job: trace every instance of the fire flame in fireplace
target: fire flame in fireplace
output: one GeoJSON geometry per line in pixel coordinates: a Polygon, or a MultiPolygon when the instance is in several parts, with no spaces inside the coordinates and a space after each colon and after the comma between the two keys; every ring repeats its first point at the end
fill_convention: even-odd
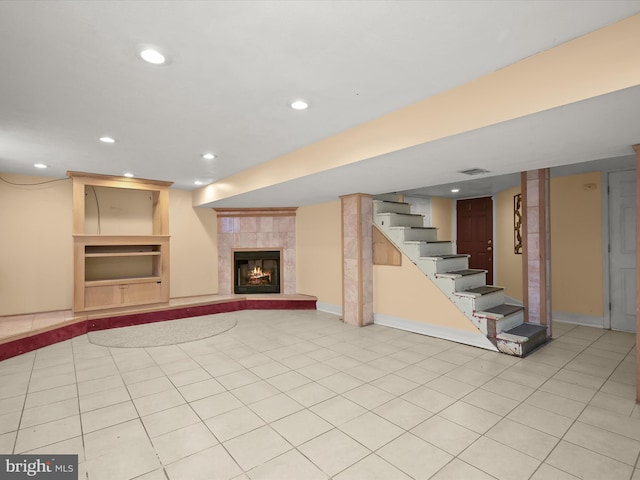
{"type": "Polygon", "coordinates": [[[255,268],[248,273],[249,284],[256,284],[271,283],[271,272],[264,272],[260,266],[256,266],[255,268]]]}

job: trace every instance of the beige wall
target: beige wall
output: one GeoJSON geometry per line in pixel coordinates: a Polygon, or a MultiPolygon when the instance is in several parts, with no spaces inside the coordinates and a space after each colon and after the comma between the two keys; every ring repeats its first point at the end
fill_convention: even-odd
{"type": "Polygon", "coordinates": [[[172,298],[218,293],[217,215],[211,208],[192,208],[192,191],[169,189],[169,224],[171,237],[170,246],[170,290],[172,298]]]}
{"type": "Polygon", "coordinates": [[[317,297],[319,301],[342,308],[342,250],[341,227],[341,206],[340,201],[326,203],[301,207],[297,210],[296,221],[297,258],[296,265],[297,287],[298,293],[313,295],[317,297]]]}
{"type": "Polygon", "coordinates": [[[499,193],[495,196],[496,208],[495,228],[496,232],[495,246],[496,245],[495,258],[497,266],[496,272],[495,284],[504,287],[506,295],[520,301],[523,301],[522,254],[514,254],[514,196],[520,193],[521,189],[519,186],[499,193]]]}
{"type": "Polygon", "coordinates": [[[448,328],[477,333],[477,329],[465,316],[420,270],[410,259],[403,254],[402,259],[402,266],[374,266],[374,312],[376,313],[448,328]]]}
{"type": "Polygon", "coordinates": [[[438,228],[438,240],[450,240],[454,237],[452,235],[453,229],[453,213],[454,201],[451,199],[440,197],[431,197],[431,226],[438,228]]]}
{"type": "Polygon", "coordinates": [[[553,311],[599,316],[603,316],[603,288],[602,205],[602,176],[600,172],[594,172],[579,175],[551,178],[551,251],[552,273],[552,307],[553,311]],[[588,189],[587,185],[594,185],[594,189],[588,189]]]}
{"type": "MultiPolygon", "coordinates": [[[[12,186],[0,181],[0,223],[3,227],[2,248],[0,252],[0,315],[7,315],[69,309],[72,304],[72,223],[71,180],[36,186],[12,186]]],[[[601,173],[554,178],[551,182],[552,277],[553,310],[599,316],[603,315],[601,173]],[[596,184],[595,190],[585,190],[585,184],[596,184]]],[[[191,192],[170,189],[171,271],[171,297],[217,293],[217,232],[215,211],[191,208],[191,192]]],[[[297,292],[317,296],[320,302],[341,307],[342,292],[340,201],[298,208],[297,216],[297,292]]],[[[374,267],[375,312],[430,323],[449,316],[424,299],[425,289],[420,286],[415,299],[409,293],[421,282],[430,287],[429,282],[418,280],[418,271],[406,271],[410,263],[407,259],[403,267],[374,267]]],[[[496,283],[505,287],[508,295],[521,300],[522,285],[520,256],[512,255],[513,195],[520,189],[516,188],[497,194],[498,268],[496,283]]],[[[439,239],[451,239],[453,200],[432,198],[433,226],[439,227],[439,239]]],[[[36,183],[50,178],[4,174],[4,178],[16,183],[36,183]]],[[[111,220],[104,220],[103,227],[111,228],[111,220]]],[[[117,197],[109,205],[119,209],[117,197]]],[[[109,218],[108,207],[105,211],[103,219],[109,218]]]]}
{"type": "MultiPolygon", "coordinates": [[[[72,305],[73,291],[72,200],[72,187],[70,178],[58,182],[29,186],[16,186],[0,181],[0,223],[2,232],[0,254],[0,316],[70,309],[72,305]]],[[[33,176],[22,176],[3,173],[2,177],[12,182],[33,184],[53,179],[33,176]]]]}
{"type": "MultiPolygon", "coordinates": [[[[297,214],[297,278],[298,292],[318,296],[318,301],[341,307],[342,303],[342,269],[341,210],[340,201],[299,207],[297,214]]],[[[374,313],[466,331],[478,332],[473,325],[407,257],[403,256],[402,267],[374,266],[374,313]]],[[[453,203],[450,199],[438,199],[436,210],[443,213],[435,218],[446,218],[448,223],[447,235],[450,235],[451,215],[453,203]]]]}
{"type": "MultiPolygon", "coordinates": [[[[3,232],[0,251],[0,316],[71,309],[73,298],[72,186],[70,179],[57,182],[30,186],[16,186],[0,181],[0,223],[3,232]]],[[[211,209],[193,209],[191,192],[171,189],[170,196],[171,267],[171,298],[217,293],[217,274],[216,215],[211,209]]],[[[101,230],[103,234],[125,233],[123,225],[133,226],[135,233],[149,234],[150,216],[136,220],[142,211],[129,205],[132,193],[124,189],[122,195],[118,195],[118,189],[102,189],[98,193],[100,204],[101,230]],[[117,222],[118,213],[123,216],[123,224],[117,222]]],[[[87,204],[87,233],[97,233],[97,210],[90,192],[87,204]]],[[[34,183],[51,180],[51,178],[2,174],[3,178],[15,183],[34,183]]],[[[144,200],[141,209],[151,211],[144,200]]]]}
{"type": "MultiPolygon", "coordinates": [[[[556,312],[565,312],[599,317],[603,315],[603,293],[602,200],[602,175],[599,171],[584,174],[552,178],[550,207],[551,223],[551,256],[552,310],[556,312]],[[595,185],[594,189],[588,189],[585,185],[595,185]]],[[[497,199],[496,229],[498,237],[497,256],[498,263],[496,284],[505,287],[506,294],[521,301],[523,297],[521,256],[513,254],[513,195],[521,191],[519,186],[499,193],[497,199]]]]}

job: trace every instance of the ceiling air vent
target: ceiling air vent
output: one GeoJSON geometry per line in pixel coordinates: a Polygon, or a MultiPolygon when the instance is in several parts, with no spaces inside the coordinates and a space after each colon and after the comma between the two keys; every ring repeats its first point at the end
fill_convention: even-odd
{"type": "Polygon", "coordinates": [[[460,173],[472,176],[474,175],[478,175],[482,174],[489,173],[489,171],[485,169],[477,168],[470,168],[472,169],[468,169],[459,171],[457,172],[460,173]]]}

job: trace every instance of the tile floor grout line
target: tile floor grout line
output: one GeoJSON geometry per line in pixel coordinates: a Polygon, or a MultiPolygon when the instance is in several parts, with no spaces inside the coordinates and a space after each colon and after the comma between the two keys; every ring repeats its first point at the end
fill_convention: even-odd
{"type": "MultiPolygon", "coordinates": [[[[596,395],[606,383],[617,367],[615,367],[599,388],[596,391],[585,405],[580,412],[572,421],[570,426],[565,431],[553,448],[548,453],[535,470],[532,475],[534,475],[539,469],[541,465],[545,464],[558,445],[563,441],[587,450],[594,453],[605,456],[614,460],[619,461],[601,453],[593,451],[580,445],[577,445],[565,439],[566,435],[579,420],[580,417],[589,406],[590,403],[596,395]]],[[[585,352],[590,347],[594,345],[605,333],[604,332],[600,335],[584,348],[581,353],[585,352]]],[[[624,358],[618,362],[618,367],[624,359],[624,358]]],[[[563,471],[561,468],[554,466],[554,468],[563,471]]],[[[547,379],[536,391],[548,381],[547,379]]],[[[564,471],[570,475],[572,473],[564,471]]],[[[633,475],[633,468],[631,474],[633,475]]],[[[615,433],[614,431],[609,433],[615,433]]],[[[578,356],[577,354],[574,359],[578,356]]]]}
{"type": "MultiPolygon", "coordinates": [[[[270,459],[264,461],[261,465],[266,465],[285,454],[296,451],[303,456],[299,457],[301,462],[304,457],[306,461],[324,471],[298,449],[302,445],[332,431],[340,432],[352,441],[362,446],[355,438],[340,429],[345,422],[335,425],[313,410],[315,406],[336,398],[352,402],[345,394],[364,385],[381,390],[391,397],[380,405],[371,408],[368,406],[361,413],[348,422],[369,413],[399,428],[400,433],[373,450],[363,446],[369,453],[364,457],[350,463],[335,475],[339,477],[340,473],[353,468],[358,469],[357,465],[366,458],[372,457],[372,453],[381,458],[382,463],[380,465],[391,465],[394,468],[404,472],[413,471],[413,470],[404,470],[410,466],[403,463],[392,462],[381,456],[378,452],[399,438],[405,436],[406,432],[436,449],[444,450],[436,444],[417,436],[412,431],[416,425],[410,427],[397,424],[396,421],[385,417],[383,412],[374,411],[385,404],[383,406],[395,400],[402,400],[423,410],[419,403],[414,403],[402,398],[404,395],[422,387],[429,388],[440,394],[450,396],[453,401],[450,405],[442,409],[437,413],[425,411],[429,416],[427,419],[420,421],[417,425],[420,425],[432,418],[444,418],[439,415],[452,405],[459,403],[462,405],[467,403],[470,395],[480,391],[498,395],[510,401],[505,405],[509,407],[512,401],[516,405],[504,411],[507,413],[495,413],[498,418],[497,423],[480,435],[473,442],[455,455],[449,454],[452,458],[437,471],[431,474],[437,476],[439,472],[457,459],[463,464],[484,471],[484,467],[477,467],[473,463],[468,463],[461,459],[459,456],[483,437],[490,438],[487,433],[508,416],[515,409],[524,404],[528,399],[537,392],[544,392],[549,395],[558,395],[558,398],[585,403],[577,417],[566,417],[572,420],[567,429],[560,438],[553,435],[555,443],[543,460],[534,459],[539,462],[532,474],[535,475],[542,467],[542,464],[552,467],[546,461],[558,447],[561,441],[573,444],[567,440],[564,440],[572,427],[579,422],[579,418],[594,400],[596,393],[601,393],[606,382],[613,381],[615,374],[618,381],[626,383],[627,373],[626,368],[623,370],[620,369],[624,362],[628,362],[629,354],[633,347],[627,347],[625,338],[623,343],[625,344],[625,348],[628,348],[627,353],[621,356],[617,362],[607,361],[606,363],[616,363],[615,366],[611,366],[611,372],[599,384],[598,388],[583,387],[593,392],[585,402],[576,399],[581,399],[584,396],[580,390],[560,390],[563,394],[554,393],[553,391],[542,390],[544,386],[549,384],[550,380],[555,379],[558,373],[564,371],[568,374],[581,375],[579,370],[576,371],[565,369],[568,363],[575,361],[577,357],[584,354],[584,359],[593,363],[594,359],[597,361],[598,354],[594,358],[589,349],[610,351],[606,348],[600,350],[598,342],[606,336],[606,333],[602,333],[598,338],[593,339],[585,346],[580,345],[581,349],[560,367],[553,364],[557,363],[556,357],[550,358],[553,363],[548,364],[536,361],[533,361],[532,364],[556,369],[554,373],[549,376],[545,372],[543,381],[534,388],[521,384],[516,381],[504,379],[498,376],[520,364],[521,361],[511,362],[509,365],[504,364],[498,368],[497,366],[495,368],[499,370],[489,378],[477,386],[476,380],[470,383],[459,378],[466,378],[464,375],[470,375],[461,369],[469,369],[469,366],[475,359],[481,358],[490,362],[494,360],[484,352],[461,364],[451,362],[452,368],[443,373],[425,369],[417,364],[432,358],[444,362],[438,357],[445,358],[447,351],[452,350],[447,360],[454,360],[458,361],[464,357],[456,357],[451,355],[468,354],[464,351],[464,346],[446,343],[448,347],[434,353],[429,346],[432,344],[427,342],[414,342],[407,341],[415,338],[413,334],[406,333],[402,335],[378,335],[383,332],[372,332],[369,330],[365,333],[364,330],[359,338],[354,336],[354,333],[351,330],[345,331],[347,335],[343,337],[334,329],[329,328],[329,326],[323,322],[319,326],[314,326],[314,331],[325,331],[320,337],[314,337],[314,339],[327,339],[326,341],[313,342],[311,339],[298,335],[299,332],[290,332],[287,325],[294,325],[300,329],[300,323],[291,321],[289,324],[287,321],[278,321],[274,328],[267,329],[263,327],[263,324],[251,321],[247,322],[247,328],[242,331],[235,332],[228,340],[220,343],[203,344],[190,348],[183,344],[181,346],[175,345],[193,365],[188,367],[181,365],[179,371],[174,372],[170,362],[166,362],[163,357],[165,355],[160,349],[150,354],[145,349],[140,349],[144,351],[150,361],[160,374],[160,377],[171,386],[170,391],[177,390],[185,405],[189,405],[193,411],[192,403],[186,400],[185,394],[180,389],[209,379],[216,381],[220,385],[221,391],[213,395],[207,395],[201,399],[209,398],[222,393],[230,393],[233,398],[237,399],[239,405],[246,407],[249,411],[253,411],[252,405],[258,402],[253,401],[253,397],[249,398],[244,391],[241,396],[236,396],[240,388],[249,387],[260,383],[274,387],[275,394],[271,394],[260,401],[268,399],[281,394],[295,402],[295,399],[289,396],[294,389],[304,387],[305,385],[321,385],[331,393],[330,398],[309,404],[306,402],[301,406],[301,410],[291,413],[280,418],[286,418],[296,413],[306,411],[317,416],[328,423],[327,427],[331,429],[307,440],[298,446],[293,445],[284,437],[272,425],[281,419],[269,421],[261,419],[264,423],[260,428],[269,426],[271,431],[283,439],[284,442],[293,447],[270,459]],[[390,371],[377,365],[370,365],[378,371],[374,372],[366,369],[357,373],[362,377],[354,377],[361,384],[355,387],[351,387],[342,392],[342,387],[337,387],[340,390],[340,394],[333,389],[328,389],[319,381],[337,374],[349,375],[348,370],[362,365],[369,365],[370,362],[378,360],[384,362],[385,359],[393,358],[393,355],[403,351],[414,352],[422,346],[432,352],[429,355],[416,360],[418,357],[404,356],[405,361],[401,362],[403,365],[400,369],[390,371]],[[217,379],[224,374],[216,376],[204,367],[204,364],[195,358],[199,358],[198,354],[207,355],[206,352],[208,347],[213,355],[221,355],[240,369],[235,371],[249,372],[256,377],[249,383],[238,387],[230,388],[219,382],[217,379]],[[250,369],[263,364],[263,362],[273,362],[286,368],[286,372],[293,372],[306,378],[308,382],[300,387],[288,388],[282,390],[268,382],[268,379],[274,377],[264,377],[255,374],[250,369]],[[489,383],[497,379],[506,382],[504,385],[513,384],[514,387],[526,388],[530,392],[524,396],[518,394],[516,399],[491,391],[489,383]],[[343,356],[346,363],[335,369],[337,371],[327,376],[320,377],[322,370],[312,370],[303,373],[306,367],[323,366],[332,366],[326,363],[328,359],[343,356]],[[193,377],[190,377],[186,372],[202,369],[208,374],[206,380],[199,380],[178,387],[177,385],[190,378],[197,378],[195,373],[193,377]],[[411,379],[415,378],[413,372],[409,370],[407,372],[407,378],[396,373],[401,370],[411,366],[423,370],[429,374],[424,376],[418,382],[411,379]],[[408,382],[413,382],[418,385],[406,391],[403,389],[412,384],[401,382],[398,384],[378,382],[388,376],[391,383],[396,376],[408,382]],[[350,367],[347,359],[358,360],[358,356],[356,354],[360,349],[365,357],[370,359],[350,367]],[[389,339],[393,340],[397,345],[393,345],[397,348],[395,352],[382,348],[377,350],[375,346],[383,343],[388,344],[389,339]],[[429,383],[443,379],[451,380],[450,384],[448,383],[442,384],[442,390],[434,389],[433,387],[429,387],[429,383]],[[330,350],[335,356],[327,357],[329,350],[325,354],[320,352],[315,357],[311,354],[321,349],[330,350]],[[345,345],[350,345],[353,348],[353,355],[344,355],[345,345]],[[241,346],[247,350],[237,355],[233,355],[234,350],[241,346]],[[275,350],[282,348],[282,353],[288,352],[287,356],[281,357],[275,350]],[[459,391],[472,388],[462,396],[458,397],[459,391]],[[452,388],[456,395],[450,395],[446,392],[452,388]],[[268,337],[265,341],[260,341],[260,335],[268,337]],[[463,376],[450,373],[459,370],[463,376]],[[277,335],[284,335],[279,343],[277,335]],[[425,381],[424,379],[432,374],[436,375],[425,381]],[[270,356],[265,353],[272,353],[276,355],[276,358],[270,356]],[[291,359],[284,364],[279,361],[291,359]],[[334,350],[333,347],[338,345],[343,345],[334,350]],[[390,392],[381,386],[388,386],[390,392]],[[308,360],[313,360],[312,363],[304,363],[308,360]],[[407,362],[406,359],[414,360],[412,362],[407,362]],[[176,376],[185,373],[183,377],[176,376]],[[251,336],[245,337],[245,333],[251,336]],[[374,352],[371,355],[366,352],[374,352]],[[360,378],[366,378],[366,382],[360,378]],[[458,381],[461,388],[458,388],[458,381]],[[283,349],[292,349],[288,351],[283,349]],[[329,339],[332,339],[333,343],[329,339]]],[[[129,387],[143,380],[130,384],[124,382],[123,372],[120,370],[124,364],[122,364],[122,359],[115,363],[117,373],[128,394],[128,401],[133,402],[138,419],[142,423],[147,440],[149,441],[157,458],[157,452],[133,399],[131,398],[129,387]]],[[[79,403],[80,396],[80,382],[78,382],[78,364],[76,364],[76,359],[80,362],[80,356],[84,357],[84,351],[81,356],[82,345],[73,343],[70,345],[74,366],[75,388],[79,403]]],[[[223,442],[217,443],[223,447],[219,452],[225,451],[240,472],[244,472],[240,477],[233,476],[233,478],[244,478],[251,469],[245,470],[240,466],[229,450],[227,450],[223,442]]],[[[609,360],[615,360],[618,357],[614,353],[619,353],[618,343],[612,340],[613,337],[605,338],[607,344],[611,343],[611,355],[605,355],[602,358],[616,357],[609,360]]],[[[30,360],[29,383],[27,383],[27,391],[33,375],[38,371],[34,367],[38,364],[37,352],[30,360]]],[[[607,454],[601,453],[592,445],[590,447],[577,446],[589,454],[602,455],[612,459],[607,454]]],[[[152,472],[159,474],[159,469],[161,466],[164,478],[169,478],[167,470],[161,461],[158,468],[152,472]]],[[[473,405],[471,402],[470,405],[489,413],[494,413],[492,410],[486,410],[488,404],[483,404],[482,406],[473,405]]],[[[96,373],[101,379],[106,377],[99,368],[100,362],[96,361],[96,373]]],[[[570,470],[574,467],[568,464],[566,466],[563,462],[561,470],[573,475],[570,470]]],[[[567,379],[560,379],[558,381],[581,387],[580,383],[575,383],[567,379]]],[[[24,414],[28,393],[25,393],[25,396],[20,414],[24,414]]],[[[202,425],[205,422],[200,416],[194,413],[198,425],[202,425]]],[[[625,390],[616,390],[616,394],[609,394],[616,398],[627,398],[623,396],[619,397],[618,393],[624,393],[625,390]]],[[[172,463],[188,458],[202,451],[192,453],[172,462],[172,463]]],[[[588,334],[580,331],[575,331],[578,334],[575,338],[581,338],[588,334]]],[[[84,428],[81,421],[81,433],[84,447],[84,435],[85,435],[84,428]]],[[[113,362],[115,359],[114,352],[109,348],[109,355],[113,362]]],[[[549,415],[554,412],[546,408],[540,408],[540,412],[549,412],[549,415]]],[[[577,325],[568,330],[559,338],[579,327],[577,325]]],[[[163,392],[150,393],[137,398],[159,394],[163,392]]],[[[214,433],[204,425],[207,430],[217,440],[214,433]]],[[[232,438],[238,438],[250,432],[242,433],[232,438]]],[[[497,445],[506,445],[500,441],[494,440],[497,445]]],[[[635,468],[640,460],[638,457],[635,459],[635,468]]],[[[51,352],[52,358],[57,357],[56,352],[51,352]]],[[[602,410],[614,414],[616,410],[602,410]]],[[[314,323],[305,321],[305,325],[314,325],[314,323]]],[[[631,466],[631,476],[634,474],[634,466],[631,466]]],[[[486,468],[495,472],[487,463],[486,468]]],[[[627,436],[611,432],[627,439],[627,436]]],[[[628,463],[612,460],[628,466],[628,463]]],[[[18,438],[14,439],[14,450],[18,438]]],[[[603,431],[611,431],[606,427],[602,429],[603,431]]],[[[493,478],[496,475],[485,472],[493,478]]],[[[168,359],[172,351],[167,351],[168,359]]],[[[135,478],[145,477],[147,473],[135,478]]],[[[464,425],[463,423],[455,422],[457,425],[464,425]]],[[[581,377],[577,377],[577,380],[582,382],[581,377]]],[[[434,341],[433,345],[440,345],[434,341]]],[[[521,423],[514,420],[510,420],[516,423],[521,423]]],[[[356,402],[360,409],[362,406],[356,402]]],[[[82,419],[82,413],[80,412],[80,419],[82,419]]],[[[368,462],[369,467],[371,465],[371,461],[368,462]]],[[[611,385],[615,388],[617,388],[614,384],[611,385]]],[[[526,452],[519,452],[528,455],[526,452]]],[[[141,369],[132,370],[134,372],[141,369]]],[[[462,468],[460,464],[458,468],[462,468]]],[[[634,410],[632,409],[631,416],[634,410]]],[[[214,363],[208,365],[209,367],[214,363]]],[[[595,426],[593,428],[600,428],[595,426]]]]}
{"type": "Polygon", "coordinates": [[[640,450],[636,458],[636,461],[633,467],[632,468],[631,474],[629,480],[633,480],[634,475],[636,471],[640,469],[640,450]]]}
{"type": "MultiPolygon", "coordinates": [[[[135,403],[128,386],[122,377],[122,372],[117,362],[113,356],[112,347],[106,347],[108,349],[127,392],[129,399],[133,406],[137,414],[137,419],[142,427],[152,448],[165,476],[169,478],[165,465],[163,464],[158,455],[153,441],[143,420],[139,410],[135,403]]],[[[147,354],[159,369],[162,371],[159,365],[153,357],[147,352],[145,347],[138,347],[147,354]]],[[[103,428],[109,428],[114,425],[111,425],[103,428]]],[[[151,472],[146,472],[141,475],[145,475],[151,472]]],[[[126,421],[119,424],[128,422],[131,420],[126,421]]]]}
{"type": "MultiPolygon", "coordinates": [[[[519,401],[519,403],[514,407],[505,415],[503,415],[501,420],[499,420],[496,424],[507,418],[509,414],[513,412],[517,408],[522,405],[525,405],[526,400],[528,399],[537,392],[541,390],[539,389],[550,380],[553,376],[546,380],[536,388],[528,387],[532,388],[533,391],[526,396],[526,397],[519,401]]],[[[528,454],[529,453],[521,452],[520,450],[514,449],[515,450],[530,457],[531,458],[539,462],[538,466],[534,470],[531,475],[532,477],[539,470],[540,466],[544,464],[549,456],[562,439],[563,438],[554,437],[559,439],[555,444],[553,448],[548,453],[544,460],[540,460],[528,454]]],[[[462,453],[468,449],[482,438],[486,436],[486,435],[495,425],[482,434],[475,440],[461,451],[458,454],[455,458],[459,458],[462,453]]],[[[522,425],[526,427],[533,428],[533,429],[549,435],[547,432],[542,431],[521,423],[514,419],[510,419],[510,420],[522,425]]],[[[522,362],[517,362],[517,363],[509,367],[502,372],[503,373],[521,363],[522,362]]],[[[503,443],[498,440],[490,439],[510,448],[514,448],[509,445],[503,443]]],[[[550,367],[555,368],[554,366],[543,364],[550,367]]],[[[483,470],[484,473],[490,473],[483,470]]],[[[563,367],[558,369],[559,372],[563,367]]],[[[572,427],[568,427],[567,431],[571,428],[572,427]]],[[[527,385],[522,386],[529,387],[527,385]]],[[[585,406],[585,407],[589,404],[586,404],[585,406]]],[[[541,409],[546,411],[546,409],[541,409]]],[[[554,411],[550,413],[555,413],[554,411]]],[[[555,371],[554,376],[556,372],[555,371]]],[[[494,377],[495,378],[498,376],[494,377]]],[[[489,438],[491,437],[486,437],[489,438]]],[[[570,472],[565,472],[568,473],[570,472]]]]}
{"type": "MultiPolygon", "coordinates": [[[[224,444],[215,434],[207,424],[205,420],[201,418],[199,414],[191,407],[190,402],[186,399],[177,386],[176,389],[178,392],[189,406],[199,420],[199,423],[202,423],[204,426],[218,442],[218,444],[226,453],[230,457],[241,472],[246,473],[246,472],[239,463],[237,459],[235,458],[224,444]]],[[[201,368],[205,368],[195,359],[178,344],[178,349],[182,351],[193,361],[201,368]]],[[[217,380],[216,378],[207,371],[207,373],[211,375],[212,379],[216,380],[220,384],[225,391],[219,393],[224,393],[224,392],[228,393],[232,395],[236,398],[231,391],[229,391],[225,385],[217,380]]],[[[239,402],[244,405],[245,408],[250,408],[241,401],[243,400],[238,399],[239,402]]],[[[227,440],[226,441],[236,438],[249,432],[246,432],[242,434],[227,440]]],[[[200,450],[202,451],[192,453],[190,456],[197,454],[205,450],[200,450]]],[[[166,472],[166,467],[161,461],[161,463],[166,472]]],[[[256,430],[258,428],[250,430],[250,432],[256,430]]],[[[176,462],[181,460],[183,459],[178,459],[176,462]]],[[[227,332],[222,332],[221,335],[227,332]]],[[[173,384],[170,379],[168,380],[173,384]]],[[[269,425],[266,422],[265,425],[269,425]]],[[[237,324],[239,322],[236,322],[236,326],[237,324]]],[[[244,369],[248,371],[250,370],[244,369]]],[[[260,428],[262,427],[257,427],[260,428]]],[[[186,458],[188,457],[183,457],[186,458]]],[[[168,472],[167,475],[168,477],[168,472]]]]}
{"type": "MultiPolygon", "coordinates": [[[[75,385],[76,389],[78,410],[78,415],[80,427],[80,433],[84,459],[85,467],[87,467],[86,449],[84,428],[82,416],[82,412],[80,402],[80,395],[78,378],[77,373],[77,368],[76,363],[74,342],[71,340],[71,350],[74,366],[74,373],[76,380],[75,385]]],[[[86,468],[85,473],[85,479],[89,478],[88,477],[88,468],[86,468]]]]}
{"type": "MultiPolygon", "coordinates": [[[[327,422],[328,423],[333,427],[328,431],[335,429],[341,432],[352,440],[361,445],[371,453],[375,453],[375,451],[371,450],[367,447],[363,445],[356,439],[347,433],[343,431],[337,426],[335,426],[327,422]]],[[[269,423],[265,425],[268,426],[272,423],[274,423],[283,419],[289,417],[306,410],[315,415],[315,413],[308,407],[303,405],[303,409],[299,411],[291,413],[273,422],[269,422],[269,423]]],[[[381,417],[371,410],[370,409],[366,409],[367,411],[358,416],[353,419],[358,418],[366,414],[367,413],[371,413],[386,421],[389,421],[381,417]]],[[[238,435],[238,436],[225,440],[227,441],[234,439],[232,438],[237,438],[245,434],[263,427],[264,425],[263,426],[257,427],[256,428],[238,435]]],[[[308,439],[304,442],[301,445],[321,436],[322,435],[328,432],[324,432],[319,434],[312,438],[308,439]]],[[[287,395],[287,397],[292,398],[286,393],[289,391],[299,387],[294,387],[293,389],[289,389],[285,391],[283,391],[279,389],[281,393],[287,395]]],[[[272,427],[271,427],[274,431],[284,439],[288,443],[290,443],[286,438],[282,436],[279,432],[272,427]]],[[[241,403],[251,410],[250,404],[246,404],[240,399],[239,399],[241,403]]],[[[392,442],[392,441],[396,439],[398,437],[395,437],[385,444],[385,445],[392,442]]],[[[341,394],[335,394],[330,398],[334,398],[338,396],[341,396],[341,394]]],[[[315,383],[315,380],[309,378],[310,382],[308,383],[315,383]]],[[[291,444],[293,448],[293,449],[298,450],[297,446],[291,444]]],[[[290,371],[297,372],[297,370],[291,369],[290,370],[290,371]]],[[[408,431],[404,429],[404,433],[408,433],[408,431]]],[[[368,384],[371,382],[366,382],[362,384],[365,385],[363,384],[368,384]]],[[[278,361],[270,357],[273,360],[279,363],[278,361]]],[[[233,396],[233,391],[229,391],[230,392],[233,396]]],[[[242,341],[243,345],[248,346],[243,342],[242,341]]],[[[350,467],[351,466],[346,466],[345,469],[350,467]]],[[[264,351],[266,352],[271,351],[269,350],[264,351]]],[[[253,382],[256,383],[261,380],[257,380],[259,381],[253,382]]],[[[378,448],[382,448],[384,445],[382,445],[382,446],[378,448]]],[[[294,356],[298,354],[295,354],[291,356],[294,356]]],[[[288,452],[289,450],[287,452],[283,452],[283,454],[288,452]]],[[[277,348],[273,349],[272,350],[276,350],[277,348]]],[[[357,388],[359,387],[353,387],[355,388],[353,389],[357,388]]],[[[297,343],[301,343],[303,342],[299,342],[297,343]]],[[[321,403],[323,402],[319,402],[317,403],[321,403]]],[[[327,420],[322,419],[325,421],[327,420]]],[[[350,421],[353,420],[352,418],[350,421]]],[[[250,345],[249,348],[251,348],[250,345]]],[[[403,427],[398,427],[401,428],[403,427]]]]}
{"type": "Polygon", "coordinates": [[[13,442],[12,453],[15,454],[15,450],[17,446],[18,439],[20,431],[20,425],[21,425],[27,400],[29,393],[29,387],[30,385],[37,354],[37,352],[33,354],[32,359],[31,366],[29,374],[29,380],[27,381],[26,388],[24,395],[23,405],[20,414],[16,428],[16,435],[13,442]]]}

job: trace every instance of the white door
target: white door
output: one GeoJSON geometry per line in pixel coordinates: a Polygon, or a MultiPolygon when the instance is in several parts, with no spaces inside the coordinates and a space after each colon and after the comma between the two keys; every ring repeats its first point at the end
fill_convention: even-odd
{"type": "Polygon", "coordinates": [[[635,170],[615,172],[609,173],[609,238],[610,244],[609,263],[611,315],[611,329],[632,332],[636,332],[636,189],[635,170]]]}

